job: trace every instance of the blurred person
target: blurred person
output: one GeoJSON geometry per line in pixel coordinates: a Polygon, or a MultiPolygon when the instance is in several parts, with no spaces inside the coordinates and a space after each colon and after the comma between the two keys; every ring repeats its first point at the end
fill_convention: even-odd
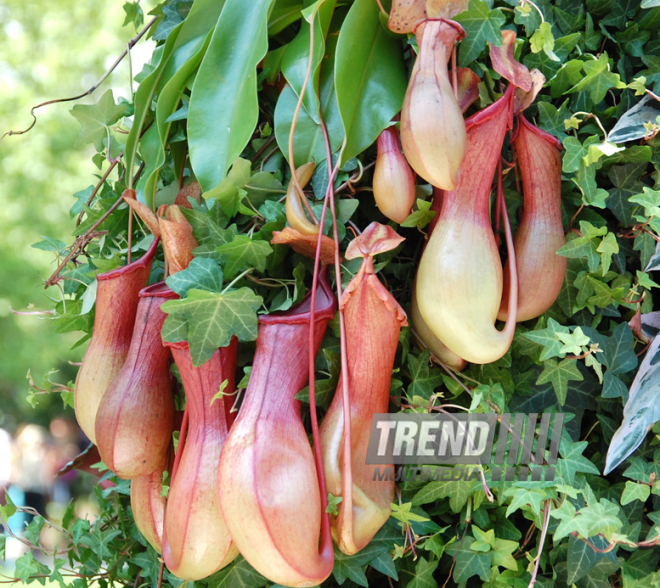
{"type": "MultiPolygon", "coordinates": [[[[49,457],[52,445],[50,441],[48,430],[36,424],[27,424],[20,427],[16,435],[12,473],[12,483],[24,492],[23,506],[32,508],[43,514],[50,495],[51,495],[54,481],[54,471],[52,465],[52,461],[49,457]]],[[[32,516],[28,514],[27,523],[31,520],[32,516]]]]}

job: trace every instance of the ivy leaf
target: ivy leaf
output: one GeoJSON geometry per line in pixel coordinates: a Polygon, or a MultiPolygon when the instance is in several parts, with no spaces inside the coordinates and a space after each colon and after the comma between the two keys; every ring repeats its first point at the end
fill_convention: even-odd
{"type": "Polygon", "coordinates": [[[258,323],[256,312],[264,300],[247,287],[225,293],[214,293],[193,289],[188,292],[188,297],[182,300],[169,300],[160,307],[168,316],[163,326],[162,335],[164,341],[173,342],[184,340],[189,342],[193,365],[199,366],[209,360],[217,348],[227,346],[234,334],[242,341],[252,341],[256,339],[258,323]]]}
{"type": "Polygon", "coordinates": [[[437,588],[437,583],[432,576],[439,564],[439,561],[428,561],[421,556],[416,565],[412,580],[407,584],[407,588],[437,588]]]}
{"type": "Polygon", "coordinates": [[[603,348],[603,362],[613,376],[626,373],[637,367],[638,361],[637,356],[634,351],[635,343],[634,337],[628,324],[624,322],[618,325],[615,329],[611,337],[608,338],[603,348]]]}
{"type": "Polygon", "coordinates": [[[51,574],[49,568],[35,559],[31,551],[28,551],[27,553],[17,559],[15,563],[14,575],[24,583],[27,584],[30,577],[43,574],[47,575],[51,574]]]}
{"type": "Polygon", "coordinates": [[[643,193],[632,197],[628,200],[633,203],[639,204],[645,208],[645,216],[649,217],[654,216],[660,216],[660,190],[653,190],[645,186],[643,189],[643,193]]]}
{"type": "Polygon", "coordinates": [[[556,137],[563,143],[567,136],[564,122],[572,117],[571,111],[567,108],[568,98],[558,109],[553,105],[547,102],[539,102],[538,108],[540,119],[540,127],[544,130],[556,137]]]}
{"type": "Polygon", "coordinates": [[[638,500],[644,503],[649,497],[651,492],[651,488],[648,484],[638,483],[640,482],[627,481],[621,497],[621,505],[626,505],[636,500],[638,500]]]}
{"type": "Polygon", "coordinates": [[[426,522],[430,520],[428,518],[411,512],[413,503],[407,502],[400,505],[395,503],[391,503],[391,516],[405,525],[406,524],[414,522],[426,522]]]}
{"type": "Polygon", "coordinates": [[[532,513],[539,515],[542,503],[548,496],[544,490],[537,488],[525,488],[511,487],[504,490],[503,495],[504,496],[513,498],[507,509],[506,514],[507,518],[512,513],[524,506],[529,506],[532,513]]]}
{"type": "Polygon", "coordinates": [[[619,246],[614,233],[608,233],[598,246],[597,251],[601,254],[602,274],[603,276],[608,272],[611,265],[612,256],[619,253],[619,246]]]}
{"type": "Polygon", "coordinates": [[[108,529],[104,531],[96,524],[88,538],[90,546],[99,557],[104,558],[108,558],[112,557],[112,550],[110,546],[111,541],[123,533],[120,529],[108,529]]]}
{"type": "MultiPolygon", "coordinates": [[[[568,555],[567,559],[568,567],[568,578],[567,582],[570,585],[584,578],[587,574],[592,578],[595,574],[593,570],[595,567],[604,557],[616,564],[616,557],[613,551],[604,554],[596,551],[586,542],[576,537],[571,535],[568,544],[568,555]]],[[[589,537],[589,541],[599,549],[604,549],[608,546],[608,542],[602,537],[597,536],[589,537]]]]}
{"type": "Polygon", "coordinates": [[[60,240],[45,236],[42,235],[42,241],[32,244],[32,248],[39,249],[45,251],[52,251],[62,255],[67,247],[67,244],[60,240]]]}
{"type": "Polygon", "coordinates": [[[417,199],[417,210],[411,213],[407,218],[402,221],[400,226],[405,227],[417,227],[420,231],[429,224],[436,214],[435,211],[430,210],[432,202],[419,199],[417,199]]]}
{"type": "MultiPolygon", "coordinates": [[[[327,408],[332,400],[338,384],[341,367],[340,354],[328,349],[323,349],[322,351],[330,376],[328,379],[316,380],[315,393],[316,404],[320,407],[327,408]]],[[[295,395],[295,399],[309,404],[309,386],[306,387],[295,395]]]]}
{"type": "Polygon", "coordinates": [[[110,137],[110,131],[108,127],[116,122],[123,116],[127,109],[128,104],[116,104],[114,99],[112,90],[107,90],[95,105],[75,105],[70,112],[78,121],[82,127],[80,134],[77,140],[77,144],[82,145],[89,143],[93,143],[97,152],[103,151],[104,147],[103,140],[110,137]]]}
{"type": "Polygon", "coordinates": [[[439,501],[449,497],[449,504],[452,511],[456,513],[461,511],[467,502],[468,498],[471,494],[471,482],[462,480],[458,481],[446,480],[448,481],[434,481],[427,484],[413,497],[412,503],[416,506],[439,501]]]}
{"type": "Polygon", "coordinates": [[[582,74],[583,62],[579,60],[572,60],[562,65],[562,67],[555,75],[550,89],[552,98],[558,98],[564,94],[566,90],[578,83],[582,79],[583,75],[582,74]]]}
{"type": "Polygon", "coordinates": [[[582,158],[586,156],[588,149],[588,145],[598,141],[596,137],[592,136],[588,138],[584,145],[575,137],[569,136],[563,141],[564,153],[562,159],[562,172],[569,173],[578,172],[582,158]]]}
{"type": "Polygon", "coordinates": [[[600,103],[604,98],[607,92],[611,88],[624,88],[627,86],[620,80],[620,76],[609,71],[609,63],[607,53],[603,52],[597,61],[591,60],[584,62],[583,66],[585,73],[584,78],[569,90],[568,94],[583,91],[589,91],[590,98],[594,104],[600,103]]]}
{"type": "Polygon", "coordinates": [[[628,397],[628,388],[618,377],[614,375],[608,370],[603,377],[603,385],[602,398],[616,398],[621,397],[626,401],[628,397]]]}
{"type": "Polygon", "coordinates": [[[442,375],[439,371],[430,366],[430,352],[427,349],[416,358],[412,354],[408,356],[408,367],[410,371],[411,383],[407,389],[407,396],[412,399],[415,396],[419,396],[427,400],[429,399],[437,387],[443,382],[442,375]]]}
{"type": "MultiPolygon", "coordinates": [[[[169,0],[162,8],[163,19],[159,23],[153,35],[153,40],[158,41],[164,40],[169,36],[170,32],[186,18],[192,6],[192,0],[169,0]]],[[[153,11],[148,14],[155,14],[153,11]]]]}
{"type": "Polygon", "coordinates": [[[555,42],[552,32],[552,25],[548,22],[542,22],[530,39],[530,45],[533,53],[538,53],[542,51],[553,61],[561,61],[553,51],[555,42]]]}
{"type": "Polygon", "coordinates": [[[240,554],[232,565],[219,571],[207,580],[208,588],[261,588],[270,584],[271,582],[254,570],[244,558],[240,554]]]}
{"type": "Polygon", "coordinates": [[[473,542],[470,547],[473,551],[486,552],[490,551],[493,546],[494,548],[495,534],[493,528],[485,532],[475,525],[472,530],[477,540],[473,542]]]}
{"type": "Polygon", "coordinates": [[[489,42],[498,47],[502,44],[501,30],[506,21],[505,15],[498,9],[490,10],[488,4],[481,0],[470,0],[468,10],[458,15],[454,19],[464,27],[467,37],[461,41],[459,53],[459,62],[461,67],[465,67],[477,58],[489,42]]]}
{"type": "Polygon", "coordinates": [[[565,404],[568,387],[568,382],[573,380],[580,381],[584,379],[577,367],[576,360],[566,359],[558,363],[555,359],[551,359],[544,362],[544,369],[535,383],[539,385],[549,382],[551,383],[561,406],[565,404]]]}
{"type": "Polygon", "coordinates": [[[137,31],[142,25],[144,21],[144,14],[142,9],[138,2],[124,2],[123,9],[126,14],[124,22],[122,26],[126,26],[128,24],[132,22],[136,30],[137,31]]]}
{"type": "Polygon", "coordinates": [[[579,356],[582,352],[582,347],[587,345],[590,341],[590,338],[585,335],[580,327],[576,327],[572,334],[562,333],[558,333],[557,336],[564,344],[560,350],[560,354],[564,354],[571,353],[579,356]]]}
{"type": "Polygon", "coordinates": [[[368,563],[375,569],[394,580],[398,580],[398,573],[393,561],[392,557],[389,553],[383,552],[368,563]]]}
{"type": "Polygon", "coordinates": [[[492,565],[504,567],[513,571],[518,571],[518,564],[512,554],[519,548],[519,542],[499,538],[495,538],[494,546],[491,552],[492,554],[492,565]]]}
{"type": "Polygon", "coordinates": [[[167,285],[175,292],[183,298],[187,297],[189,290],[194,289],[215,292],[220,292],[223,285],[223,275],[221,269],[214,260],[202,257],[193,259],[186,269],[169,276],[166,281],[167,285]]]}
{"type": "Polygon", "coordinates": [[[578,525],[576,530],[584,537],[589,537],[601,534],[608,539],[615,533],[621,529],[623,525],[622,521],[618,517],[620,510],[620,506],[606,499],[600,499],[597,503],[591,504],[579,510],[576,517],[578,525]]]}
{"type": "Polygon", "coordinates": [[[45,524],[45,520],[44,517],[39,515],[34,517],[32,521],[28,524],[23,532],[23,536],[29,541],[34,544],[38,544],[41,532],[45,524]]]}
{"type": "Polygon", "coordinates": [[[587,221],[580,221],[580,229],[582,236],[570,239],[565,245],[558,249],[557,254],[572,259],[576,259],[586,257],[590,272],[596,271],[601,262],[601,257],[597,249],[599,242],[596,237],[604,236],[607,232],[607,227],[596,228],[587,221]]]}
{"type": "Polygon", "coordinates": [[[335,561],[332,573],[338,584],[342,585],[348,578],[360,586],[368,587],[369,583],[362,568],[366,564],[360,556],[360,552],[354,556],[349,556],[343,553],[335,546],[335,561]]]}
{"type": "MultiPolygon", "coordinates": [[[[562,478],[565,484],[572,485],[574,481],[575,473],[580,472],[599,475],[601,473],[594,464],[582,455],[589,442],[584,441],[582,442],[570,442],[567,436],[562,436],[560,443],[559,452],[561,456],[557,462],[557,471],[562,478]]],[[[591,534],[586,534],[585,537],[591,536],[591,534]]]]}
{"type": "Polygon", "coordinates": [[[216,250],[220,255],[220,261],[223,263],[225,279],[230,280],[241,272],[249,268],[254,267],[258,271],[263,272],[266,266],[266,258],[271,254],[273,250],[269,243],[251,238],[247,235],[237,235],[232,242],[220,246],[216,250]]]}
{"type": "Polygon", "coordinates": [[[455,564],[453,574],[453,578],[455,582],[460,583],[465,581],[474,576],[478,576],[484,581],[490,580],[490,571],[493,556],[491,552],[485,553],[475,552],[470,548],[475,539],[467,534],[460,543],[451,545],[447,548],[446,552],[455,555],[455,564]]]}
{"type": "Polygon", "coordinates": [[[549,317],[547,328],[535,330],[523,333],[523,337],[535,343],[542,345],[544,348],[540,356],[540,360],[544,361],[554,357],[560,356],[562,347],[562,342],[557,335],[561,334],[569,334],[570,330],[553,319],[549,317]]]}

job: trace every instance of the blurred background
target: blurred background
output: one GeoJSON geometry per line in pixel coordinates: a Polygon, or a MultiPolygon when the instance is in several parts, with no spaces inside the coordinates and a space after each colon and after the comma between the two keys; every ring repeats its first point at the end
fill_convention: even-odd
{"type": "MultiPolygon", "coordinates": [[[[56,334],[46,315],[14,315],[12,311],[50,310],[62,295],[56,287],[44,291],[43,284],[56,266],[54,253],[30,247],[46,236],[71,244],[75,221],[68,215],[76,193],[95,183],[102,172],[92,163],[93,147],[75,143],[81,126],[69,113],[74,104],[94,103],[110,88],[116,96],[130,97],[130,69],[126,59],[99,89],[81,101],[56,104],[37,110],[37,125],[27,134],[4,137],[0,142],[0,488],[8,484],[18,501],[57,518],[58,512],[66,506],[71,493],[72,476],[53,482],[55,472],[86,445],[79,435],[71,408],[65,408],[59,393],[38,395],[29,403],[28,369],[38,386],[49,372],[57,371],[48,378],[64,384],[75,378],[76,368],[68,362],[80,362],[86,345],[70,350],[82,333],[56,334]]],[[[0,0],[0,134],[24,129],[31,124],[30,108],[39,102],[81,94],[96,83],[137,32],[132,23],[122,26],[126,15],[120,0],[0,0]]],[[[150,56],[155,43],[143,40],[131,51],[133,72],[138,73],[150,56]]],[[[142,4],[145,15],[155,3],[142,4]]]]}

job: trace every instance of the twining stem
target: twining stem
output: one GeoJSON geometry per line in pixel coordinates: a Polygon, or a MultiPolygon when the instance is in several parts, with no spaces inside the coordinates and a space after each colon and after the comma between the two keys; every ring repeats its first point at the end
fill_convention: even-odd
{"type": "Polygon", "coordinates": [[[536,10],[540,16],[541,20],[541,24],[545,22],[544,16],[540,9],[535,3],[530,0],[520,0],[520,6],[524,5],[525,3],[530,5],[531,6],[536,9],[536,10]]]}
{"type": "MultiPolygon", "coordinates": [[[[598,116],[597,116],[592,113],[587,112],[583,111],[579,111],[575,113],[574,112],[573,117],[580,115],[582,115],[586,118],[591,118],[595,119],[597,125],[600,129],[604,136],[604,141],[607,141],[608,134],[601,122],[598,116]]],[[[578,121],[581,122],[583,121],[578,121]]]]}
{"type": "Polygon", "coordinates": [[[175,453],[174,461],[172,469],[171,479],[173,479],[178,469],[185,443],[185,439],[187,434],[188,423],[189,419],[188,406],[186,405],[183,415],[182,420],[179,436],[178,442],[177,449],[175,453]]]}
{"type": "MultiPolygon", "coordinates": [[[[90,206],[94,198],[107,179],[110,174],[119,162],[123,154],[123,150],[121,150],[116,159],[112,161],[108,169],[96,185],[86,202],[86,206],[90,206]]],[[[144,163],[143,161],[134,178],[133,183],[135,183],[137,179],[141,174],[144,168],[144,163]]],[[[79,226],[85,213],[84,208],[83,211],[80,213],[76,222],[76,226],[79,226]]],[[[140,139],[153,123],[152,120],[141,132],[140,139]]]]}
{"type": "Polygon", "coordinates": [[[132,250],[132,244],[133,222],[133,210],[129,207],[128,215],[128,219],[127,250],[127,265],[131,264],[132,250]]]}
{"type": "Polygon", "coordinates": [[[314,350],[315,328],[315,311],[322,238],[323,234],[322,228],[324,224],[328,205],[329,194],[339,167],[339,159],[331,174],[332,178],[326,191],[320,221],[320,228],[316,247],[311,295],[311,301],[309,331],[308,340],[309,396],[310,412],[315,458],[321,496],[322,523],[321,530],[321,551],[331,548],[332,542],[330,530],[329,515],[327,511],[328,500],[318,424],[318,420],[316,412],[315,385],[315,357],[314,350]]]}
{"type": "Polygon", "coordinates": [[[110,214],[116,210],[123,201],[123,195],[120,195],[113,205],[95,222],[85,234],[78,237],[73,244],[69,253],[59,265],[55,271],[45,283],[45,288],[55,285],[59,278],[59,274],[62,270],[76,254],[92,237],[92,234],[96,228],[106,220],[110,214]]]}
{"type": "MultiPolygon", "coordinates": [[[[343,452],[344,466],[342,484],[342,492],[345,505],[353,505],[352,494],[353,487],[352,480],[352,453],[349,375],[347,357],[346,331],[344,314],[341,308],[342,288],[341,268],[339,256],[339,244],[337,218],[335,207],[334,182],[334,174],[336,170],[331,174],[329,165],[329,182],[326,197],[330,202],[333,226],[333,237],[335,244],[335,277],[337,296],[339,302],[340,352],[343,409],[344,417],[344,441],[343,452]]],[[[326,126],[322,117],[320,115],[320,123],[326,150],[326,155],[328,162],[332,162],[332,153],[326,126]]],[[[351,537],[353,532],[352,513],[351,508],[344,508],[344,520],[349,519],[346,529],[350,529],[351,537]]],[[[341,152],[337,160],[336,169],[341,163],[341,152]]]]}
{"type": "Polygon", "coordinates": [[[306,209],[314,223],[319,224],[304,194],[296,173],[294,157],[294,136],[298,118],[303,101],[305,93],[311,74],[313,62],[314,36],[314,22],[312,18],[310,25],[310,52],[307,69],[302,88],[301,89],[292,120],[289,136],[288,148],[290,171],[291,169],[291,180],[294,184],[295,188],[301,199],[306,209]]]}
{"type": "Polygon", "coordinates": [[[495,223],[495,238],[498,249],[500,245],[500,226],[502,207],[506,205],[504,201],[504,195],[502,175],[502,157],[499,158],[497,170],[497,191],[496,200],[495,223]]]}
{"type": "Polygon", "coordinates": [[[544,507],[543,524],[541,532],[541,536],[537,553],[534,571],[531,579],[528,588],[533,588],[536,582],[544,544],[549,524],[549,521],[551,506],[550,507],[551,500],[546,500],[544,507]]]}
{"type": "MultiPolygon", "coordinates": [[[[518,272],[515,248],[509,218],[508,212],[504,198],[501,173],[498,173],[498,192],[501,194],[497,197],[502,199],[501,206],[501,211],[504,223],[505,235],[509,265],[509,288],[508,315],[502,333],[511,332],[515,331],[518,308],[518,272]]],[[[501,159],[500,157],[499,168],[501,172],[501,159]]]]}
{"type": "Polygon", "coordinates": [[[221,295],[225,294],[228,290],[234,286],[237,282],[248,274],[255,270],[253,269],[255,268],[249,268],[241,273],[235,278],[222,290],[221,295]]]}
{"type": "MultiPolygon", "coordinates": [[[[111,173],[118,163],[120,158],[113,160],[107,170],[94,188],[92,192],[86,202],[86,206],[90,206],[94,198],[111,173]]],[[[84,209],[78,217],[76,222],[76,226],[79,226],[82,220],[82,217],[84,213],[84,209]]]]}
{"type": "MultiPolygon", "coordinates": [[[[315,360],[314,345],[316,328],[315,321],[316,295],[317,290],[323,229],[329,196],[339,165],[339,160],[331,174],[332,178],[326,191],[321,217],[315,256],[312,288],[308,342],[309,390],[309,401],[312,433],[321,503],[321,537],[319,549],[320,553],[329,555],[333,550],[329,516],[327,511],[328,499],[316,408],[315,385],[315,360]]],[[[306,74],[292,122],[289,138],[289,160],[292,180],[315,223],[317,220],[312,211],[299,183],[295,167],[293,147],[293,141],[297,119],[311,73],[313,62],[314,34],[314,19],[310,24],[310,55],[306,74]]],[[[329,171],[332,166],[331,157],[328,161],[329,171]]]]}
{"type": "Polygon", "coordinates": [[[33,118],[33,122],[25,129],[21,131],[16,131],[10,130],[3,135],[0,140],[6,136],[19,135],[29,132],[35,125],[37,121],[34,111],[48,105],[78,100],[93,93],[110,75],[127,55],[135,44],[144,36],[160,16],[154,16],[136,36],[127,43],[126,49],[115,61],[99,80],[93,86],[83,93],[72,97],[50,100],[39,104],[31,108],[30,113],[33,118]]]}
{"type": "Polygon", "coordinates": [[[454,95],[457,102],[458,102],[458,83],[457,60],[457,43],[455,40],[454,45],[452,52],[452,78],[454,95]]]}
{"type": "MultiPolygon", "coordinates": [[[[124,201],[122,194],[104,214],[82,235],[77,238],[72,245],[69,253],[45,283],[44,288],[46,289],[56,284],[60,273],[77,253],[81,249],[95,236],[94,232],[96,228],[106,220],[124,201]]],[[[144,168],[144,162],[138,170],[133,181],[135,182],[144,168]]]]}

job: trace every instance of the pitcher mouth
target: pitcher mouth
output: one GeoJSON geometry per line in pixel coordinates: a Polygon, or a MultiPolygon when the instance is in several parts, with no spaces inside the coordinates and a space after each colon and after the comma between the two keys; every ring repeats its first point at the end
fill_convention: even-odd
{"type": "Polygon", "coordinates": [[[99,281],[110,280],[126,274],[128,274],[146,267],[153,261],[159,241],[159,238],[154,238],[154,240],[145,254],[139,259],[131,263],[124,266],[102,274],[97,275],[96,279],[99,281]]]}
{"type": "Polygon", "coordinates": [[[156,297],[168,299],[178,299],[180,296],[170,289],[167,285],[165,281],[162,281],[157,283],[153,284],[142,289],[139,293],[140,298],[152,297],[156,297]]]}
{"type": "MultiPolygon", "coordinates": [[[[315,322],[320,322],[332,319],[337,309],[337,303],[334,295],[327,280],[327,266],[323,266],[319,272],[319,279],[316,294],[315,322]]],[[[287,324],[302,324],[309,323],[311,311],[311,296],[312,292],[311,289],[305,296],[302,302],[292,309],[282,312],[259,316],[259,323],[267,325],[280,323],[287,324]]]]}
{"type": "Polygon", "coordinates": [[[466,33],[464,28],[457,22],[450,19],[442,18],[424,18],[426,19],[421,19],[414,24],[413,28],[412,33],[416,35],[418,27],[423,24],[427,22],[443,22],[447,24],[456,29],[458,35],[455,41],[460,41],[466,37],[466,33]]]}

